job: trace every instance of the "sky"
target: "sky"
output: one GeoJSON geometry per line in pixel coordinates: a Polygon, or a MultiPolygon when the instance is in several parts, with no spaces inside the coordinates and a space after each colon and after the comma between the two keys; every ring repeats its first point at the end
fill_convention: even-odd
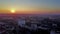
{"type": "Polygon", "coordinates": [[[24,14],[24,13],[27,14],[44,14],[49,13],[47,14],[52,14],[56,13],[56,14],[60,13],[60,0],[0,0],[0,13],[10,13],[11,10],[15,10],[17,12],[15,13],[24,14]]]}

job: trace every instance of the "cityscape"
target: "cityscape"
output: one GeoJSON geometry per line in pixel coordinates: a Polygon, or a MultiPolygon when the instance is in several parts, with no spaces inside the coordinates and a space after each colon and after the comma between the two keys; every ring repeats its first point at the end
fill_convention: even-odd
{"type": "Polygon", "coordinates": [[[60,34],[60,0],[0,0],[0,34],[60,34]]]}
{"type": "Polygon", "coordinates": [[[45,17],[38,15],[40,16],[32,16],[30,15],[31,16],[27,15],[23,16],[25,15],[19,16],[20,15],[16,16],[17,15],[13,16],[15,15],[12,16],[8,15],[10,16],[6,15],[8,16],[0,16],[0,34],[45,34],[43,33],[48,34],[60,34],[60,16],[54,15],[56,16],[51,16],[45,17]]]}

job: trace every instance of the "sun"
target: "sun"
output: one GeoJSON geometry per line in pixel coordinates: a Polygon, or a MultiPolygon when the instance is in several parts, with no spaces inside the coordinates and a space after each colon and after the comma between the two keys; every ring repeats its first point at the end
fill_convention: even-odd
{"type": "Polygon", "coordinates": [[[12,13],[13,13],[17,12],[14,10],[9,11],[12,13]]]}

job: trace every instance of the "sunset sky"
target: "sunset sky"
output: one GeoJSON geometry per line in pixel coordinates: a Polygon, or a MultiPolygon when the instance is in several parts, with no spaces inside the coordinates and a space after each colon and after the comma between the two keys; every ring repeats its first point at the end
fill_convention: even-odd
{"type": "Polygon", "coordinates": [[[47,14],[45,13],[51,14],[55,14],[56,12],[56,14],[60,13],[60,0],[0,0],[0,13],[12,13],[9,11],[13,10],[17,12],[14,13],[23,14],[47,14]]]}

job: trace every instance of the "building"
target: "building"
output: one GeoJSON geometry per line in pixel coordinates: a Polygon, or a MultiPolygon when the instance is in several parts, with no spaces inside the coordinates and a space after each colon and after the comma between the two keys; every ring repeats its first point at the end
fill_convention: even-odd
{"type": "Polygon", "coordinates": [[[25,25],[25,20],[23,19],[18,19],[18,25],[22,27],[26,26],[25,25]]]}

